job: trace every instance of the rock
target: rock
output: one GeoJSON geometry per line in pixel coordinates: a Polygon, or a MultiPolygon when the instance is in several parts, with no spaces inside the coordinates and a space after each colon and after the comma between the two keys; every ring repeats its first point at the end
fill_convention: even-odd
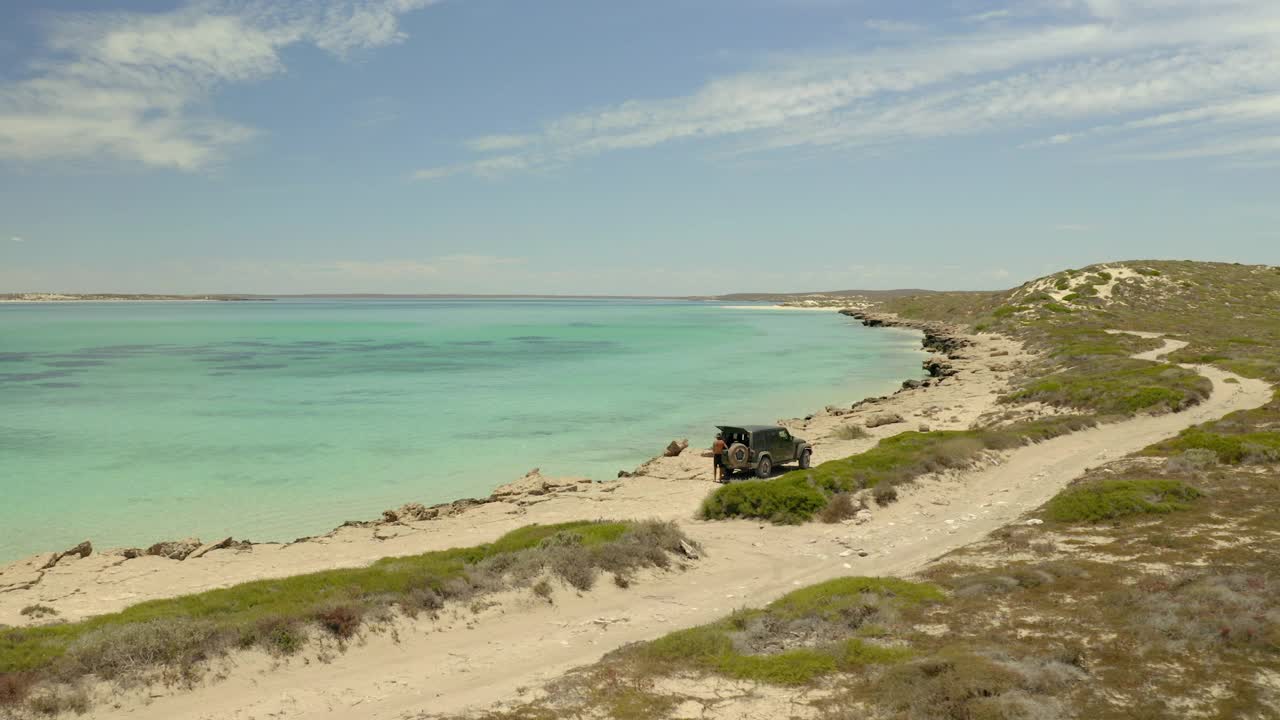
{"type": "Polygon", "coordinates": [[[1033,518],[1025,521],[1024,524],[1028,526],[1036,526],[1041,525],[1045,522],[1040,519],[1033,518]]]}
{"type": "Polygon", "coordinates": [[[199,549],[203,544],[198,538],[188,538],[178,541],[166,541],[154,544],[146,550],[146,555],[157,556],[180,561],[185,559],[192,553],[199,549]]]}
{"type": "Polygon", "coordinates": [[[92,543],[87,540],[80,543],[76,546],[59,554],[54,561],[55,564],[64,559],[73,557],[77,559],[82,559],[89,556],[93,552],[92,543]]]}
{"type": "Polygon", "coordinates": [[[926,424],[921,424],[917,430],[922,433],[927,433],[931,432],[930,426],[926,424]]]}
{"type": "Polygon", "coordinates": [[[870,418],[865,422],[866,428],[872,428],[904,422],[904,419],[899,415],[895,413],[877,415],[870,418]]]}
{"type": "Polygon", "coordinates": [[[918,380],[913,379],[909,379],[902,382],[902,388],[907,390],[920,388],[923,384],[918,380]]]}
{"type": "Polygon", "coordinates": [[[119,551],[119,554],[126,559],[134,559],[145,556],[146,552],[143,549],[137,548],[124,548],[119,551]]]}
{"type": "Polygon", "coordinates": [[[619,470],[617,474],[617,478],[621,479],[634,477],[634,474],[632,472],[624,470],[619,470]]]}
{"type": "Polygon", "coordinates": [[[674,440],[669,443],[664,453],[664,457],[678,457],[689,445],[688,439],[683,439],[678,441],[674,440]]]}
{"type": "Polygon", "coordinates": [[[227,548],[233,543],[233,537],[227,537],[219,541],[212,543],[205,544],[200,547],[189,555],[186,559],[193,559],[202,557],[212,550],[227,548]]]}
{"type": "Polygon", "coordinates": [[[864,550],[859,550],[858,553],[859,557],[867,557],[870,553],[864,550]]]}
{"type": "Polygon", "coordinates": [[[936,358],[930,358],[923,361],[922,366],[925,371],[932,377],[936,378],[949,377],[956,375],[959,372],[950,363],[936,358]]]}

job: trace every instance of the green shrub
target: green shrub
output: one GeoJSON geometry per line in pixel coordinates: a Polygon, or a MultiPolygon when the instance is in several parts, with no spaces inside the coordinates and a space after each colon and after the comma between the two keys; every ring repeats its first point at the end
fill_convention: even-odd
{"type": "Polygon", "coordinates": [[[627,648],[618,652],[655,664],[664,674],[685,667],[745,680],[784,685],[802,685],[841,670],[850,670],[869,665],[888,665],[905,661],[914,655],[910,648],[887,646],[866,641],[863,637],[887,634],[880,614],[883,609],[892,615],[902,609],[942,601],[945,596],[937,586],[891,578],[847,577],[796,590],[761,609],[740,610],[712,624],[674,632],[651,642],[627,648]],[[753,631],[764,634],[765,645],[784,647],[777,652],[751,652],[733,638],[748,635],[753,631]],[[788,642],[795,643],[793,628],[805,628],[828,641],[812,647],[785,647],[788,642]],[[866,625],[875,625],[875,632],[864,634],[858,631],[866,625]]]}
{"type": "Polygon", "coordinates": [[[1248,432],[1235,434],[1216,432],[1200,426],[1184,430],[1177,437],[1154,446],[1155,451],[1163,453],[1173,453],[1196,449],[1204,449],[1214,453],[1222,464],[1237,465],[1244,463],[1265,463],[1280,460],[1280,433],[1272,432],[1248,432]]]}
{"type": "Polygon", "coordinates": [[[1046,309],[1052,312],[1062,314],[1068,314],[1073,312],[1072,310],[1058,303],[1051,303],[1053,302],[1043,305],[1046,309]]]}
{"type": "Polygon", "coordinates": [[[1177,411],[1198,403],[1211,394],[1212,382],[1197,373],[1177,366],[1116,357],[1094,357],[1070,368],[1029,383],[1019,390],[1003,398],[1005,402],[1040,402],[1055,406],[1085,409],[1101,414],[1118,414],[1129,415],[1144,411],[1177,411]]]}
{"type": "Polygon", "coordinates": [[[1066,523],[1095,522],[1139,514],[1163,514],[1189,508],[1189,503],[1202,495],[1199,491],[1183,482],[1175,480],[1152,479],[1148,480],[1112,480],[1090,483],[1069,488],[1052,498],[1046,506],[1046,513],[1053,520],[1066,523]]]}
{"type": "Polygon", "coordinates": [[[809,520],[815,513],[826,505],[827,499],[825,495],[809,485],[802,479],[789,474],[772,480],[734,483],[721,487],[704,501],[701,508],[701,516],[707,519],[724,519],[734,517],[749,517],[766,519],[779,524],[795,524],[809,520]]]}

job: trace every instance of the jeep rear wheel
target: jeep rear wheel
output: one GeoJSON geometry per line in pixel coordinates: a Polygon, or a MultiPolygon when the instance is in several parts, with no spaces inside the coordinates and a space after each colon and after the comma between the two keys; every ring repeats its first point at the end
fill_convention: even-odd
{"type": "Polygon", "coordinates": [[[800,469],[809,469],[811,465],[812,450],[806,449],[801,452],[798,465],[800,469]]]}
{"type": "Polygon", "coordinates": [[[771,474],[772,468],[772,461],[768,455],[764,455],[759,459],[756,469],[756,475],[760,478],[767,478],[771,474]]]}

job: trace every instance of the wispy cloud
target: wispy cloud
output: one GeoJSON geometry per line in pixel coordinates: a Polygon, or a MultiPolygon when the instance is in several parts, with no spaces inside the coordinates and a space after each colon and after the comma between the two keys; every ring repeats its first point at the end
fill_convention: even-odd
{"type": "Polygon", "coordinates": [[[864,24],[868,29],[887,34],[904,33],[911,33],[922,32],[925,28],[921,25],[914,23],[901,21],[881,19],[867,20],[864,24]]]}
{"type": "Polygon", "coordinates": [[[25,78],[0,85],[0,159],[24,161],[110,156],[153,166],[192,171],[209,165],[227,148],[254,138],[256,129],[209,113],[206,102],[225,85],[259,80],[285,70],[281,50],[294,45],[310,44],[341,57],[405,39],[396,22],[399,15],[437,2],[431,0],[212,0],[161,13],[95,12],[53,15],[47,24],[47,55],[26,67],[25,78]]]}
{"type": "MultiPolygon", "coordinates": [[[[1272,105],[1261,103],[1240,107],[1250,95],[1280,93],[1280,5],[1271,0],[1034,0],[1013,5],[1007,15],[1017,19],[950,35],[928,33],[867,51],[783,58],[764,69],[713,79],[691,95],[632,100],[601,109],[560,116],[534,131],[509,135],[520,142],[502,143],[479,137],[466,145],[479,156],[472,161],[423,171],[417,177],[431,180],[465,173],[489,177],[506,171],[558,166],[581,158],[666,144],[713,140],[732,142],[734,154],[801,146],[854,150],[934,138],[1043,130],[1049,140],[1022,145],[1028,148],[1075,144],[1096,134],[1089,126],[1120,125],[1135,116],[1164,116],[1165,158],[1195,147],[1195,139],[1176,131],[1184,125],[1274,119],[1272,105]],[[1207,108],[1225,104],[1235,110],[1215,113],[1207,108]]],[[[1271,152],[1269,142],[1257,137],[1250,151],[1271,152]]],[[[988,20],[1007,17],[999,8],[984,14],[988,20]]],[[[1152,129],[1131,125],[1125,131],[1136,135],[1152,129]]]]}
{"type": "Polygon", "coordinates": [[[18,236],[11,236],[10,241],[16,243],[25,243],[25,238],[18,236]]]}

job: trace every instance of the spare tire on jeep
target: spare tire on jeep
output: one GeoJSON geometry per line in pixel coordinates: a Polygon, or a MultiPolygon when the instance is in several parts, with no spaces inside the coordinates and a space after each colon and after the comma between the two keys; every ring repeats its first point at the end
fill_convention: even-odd
{"type": "Polygon", "coordinates": [[[750,453],[746,445],[739,443],[735,443],[728,448],[729,466],[738,469],[747,467],[750,453]]]}

